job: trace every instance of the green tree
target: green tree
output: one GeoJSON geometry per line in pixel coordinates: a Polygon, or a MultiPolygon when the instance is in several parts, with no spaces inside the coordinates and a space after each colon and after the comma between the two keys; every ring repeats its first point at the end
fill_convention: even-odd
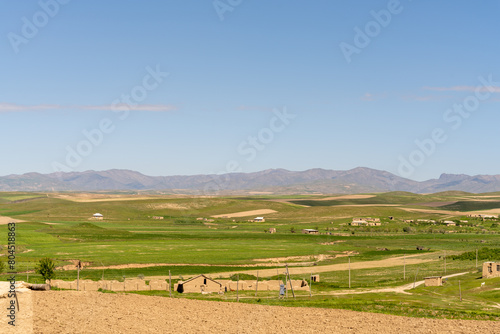
{"type": "Polygon", "coordinates": [[[55,268],[55,264],[53,260],[47,257],[42,259],[41,259],[35,269],[35,272],[41,275],[44,279],[45,280],[49,280],[49,286],[52,279],[55,278],[55,274],[54,270],[55,268]]]}

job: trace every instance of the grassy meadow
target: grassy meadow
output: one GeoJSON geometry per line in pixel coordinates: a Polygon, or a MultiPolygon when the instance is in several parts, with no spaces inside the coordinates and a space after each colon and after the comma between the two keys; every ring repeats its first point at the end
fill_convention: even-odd
{"type": "MultiPolygon", "coordinates": [[[[453,192],[423,195],[400,192],[356,196],[291,196],[193,197],[140,193],[87,194],[55,193],[0,193],[0,215],[23,221],[16,224],[16,263],[17,279],[41,282],[41,277],[33,272],[37,261],[44,257],[54,258],[58,266],[71,265],[70,260],[80,260],[92,267],[134,264],[163,264],[138,268],[83,269],[80,274],[81,279],[118,279],[148,276],[168,276],[169,269],[176,279],[203,273],[215,275],[226,272],[244,272],[282,267],[284,263],[308,265],[314,274],[315,267],[347,263],[349,253],[351,263],[383,260],[405,255],[431,261],[403,266],[358,269],[351,272],[351,289],[370,289],[403,285],[428,276],[470,272],[460,278],[464,285],[464,301],[456,305],[455,278],[450,278],[442,289],[418,287],[410,295],[390,293],[381,294],[331,295],[349,288],[348,271],[342,270],[320,272],[321,281],[313,286],[313,297],[304,296],[294,300],[278,301],[272,293],[254,298],[249,292],[242,293],[244,302],[342,308],[409,315],[496,319],[500,314],[500,309],[494,306],[500,302],[496,288],[500,288],[500,281],[496,279],[487,280],[492,289],[476,290],[479,274],[474,260],[452,260],[451,256],[485,247],[500,248],[500,220],[466,217],[481,210],[500,210],[500,195],[453,192]],[[349,226],[353,217],[367,217],[380,218],[381,226],[349,226]],[[266,222],[251,222],[258,214],[230,218],[231,214],[255,210],[274,210],[265,215],[266,222]],[[319,235],[302,234],[301,229],[318,229],[319,235]],[[97,212],[103,214],[104,220],[95,220],[90,217],[97,212]],[[456,226],[445,226],[444,220],[456,222],[456,226]],[[265,233],[271,228],[276,228],[276,234],[265,233]],[[445,302],[449,296],[453,302],[446,307],[445,302]],[[223,214],[226,218],[212,218],[223,214]]],[[[76,270],[57,270],[57,279],[72,280],[76,278],[76,270]]],[[[0,254],[7,256],[7,225],[0,225],[3,231],[0,254]]],[[[310,275],[294,275],[294,279],[308,279],[310,275]]],[[[222,298],[233,300],[232,292],[222,298]]],[[[0,280],[8,279],[4,272],[0,280]]]]}

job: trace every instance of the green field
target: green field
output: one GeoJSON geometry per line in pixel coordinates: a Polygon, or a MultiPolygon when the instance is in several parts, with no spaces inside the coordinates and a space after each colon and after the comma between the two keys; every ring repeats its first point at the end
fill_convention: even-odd
{"type": "MultiPolygon", "coordinates": [[[[323,200],[326,196],[189,197],[185,196],[136,195],[117,192],[111,200],[102,200],[103,194],[86,194],[86,198],[95,195],[100,197],[93,202],[68,200],[67,194],[77,198],[79,194],[0,193],[0,215],[24,221],[16,224],[16,267],[18,279],[41,283],[41,277],[32,271],[41,257],[53,258],[58,266],[69,265],[71,260],[80,260],[94,266],[107,266],[131,264],[164,264],[156,267],[94,270],[85,268],[80,274],[82,279],[118,279],[147,276],[166,276],[170,270],[176,279],[203,273],[207,274],[266,269],[261,259],[299,257],[281,260],[277,267],[298,262],[322,266],[347,263],[346,252],[351,252],[351,263],[382,260],[405,255],[433,261],[406,266],[406,279],[400,266],[359,269],[351,273],[352,289],[367,289],[402,285],[427,276],[471,272],[462,278],[468,301],[460,304],[452,303],[446,308],[441,301],[456,295],[450,284],[456,280],[451,278],[445,287],[432,289],[420,287],[411,295],[393,294],[369,294],[338,296],[330,294],[349,288],[347,271],[321,271],[321,282],[313,285],[314,298],[280,301],[273,294],[245,298],[246,302],[305,306],[346,308],[370,311],[424,316],[496,319],[500,314],[497,290],[474,291],[478,276],[475,260],[467,256],[453,260],[453,256],[483,248],[500,249],[499,219],[484,220],[467,217],[468,211],[500,209],[500,202],[487,197],[482,201],[480,195],[457,192],[422,195],[400,192],[376,194],[369,198],[323,200]],[[214,218],[210,216],[264,209],[277,211],[264,215],[267,222],[257,223],[249,221],[259,214],[233,218],[214,218]],[[358,227],[348,225],[354,216],[379,218],[382,225],[358,227]],[[301,229],[319,229],[320,235],[302,235],[301,229]],[[90,219],[95,212],[104,214],[104,220],[90,219]],[[454,220],[458,226],[445,226],[443,220],[454,220]],[[277,234],[264,233],[270,228],[276,228],[277,234]],[[442,311],[433,314],[433,303],[442,311]],[[444,256],[446,252],[447,257],[445,270],[444,256]],[[425,249],[418,252],[417,245],[425,249]],[[154,216],[165,217],[158,221],[154,216]]],[[[72,280],[76,278],[76,270],[61,270],[56,273],[59,279],[72,280]]],[[[492,289],[500,286],[500,280],[491,279],[492,289]]],[[[0,253],[5,257],[7,250],[4,240],[0,253]]],[[[7,225],[0,225],[5,237],[7,241],[7,225]]],[[[293,277],[308,279],[306,274],[293,277]]],[[[231,292],[225,298],[232,301],[231,292]]],[[[481,260],[500,260],[495,257],[481,260]]],[[[4,273],[0,279],[8,279],[4,273]]]]}

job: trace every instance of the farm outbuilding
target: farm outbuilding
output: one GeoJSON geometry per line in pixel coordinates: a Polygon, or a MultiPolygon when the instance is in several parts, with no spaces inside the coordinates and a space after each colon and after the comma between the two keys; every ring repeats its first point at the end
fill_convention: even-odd
{"type": "Polygon", "coordinates": [[[101,220],[103,219],[103,215],[99,213],[95,213],[92,218],[97,220],[101,220]]]}
{"type": "Polygon", "coordinates": [[[430,277],[426,277],[424,280],[426,288],[428,286],[441,286],[443,285],[442,280],[442,276],[434,276],[430,277]]]}
{"type": "Polygon", "coordinates": [[[269,233],[273,234],[276,233],[276,228],[269,228],[269,233]]]}
{"type": "Polygon", "coordinates": [[[315,229],[302,229],[302,233],[305,234],[319,234],[319,231],[315,229]]]}
{"type": "Polygon", "coordinates": [[[253,219],[253,222],[265,222],[265,218],[263,217],[257,217],[253,219]]]}
{"type": "Polygon", "coordinates": [[[500,277],[500,262],[484,262],[483,265],[482,278],[500,277]]]}
{"type": "Polygon", "coordinates": [[[221,283],[214,280],[202,274],[197,276],[196,276],[185,281],[179,281],[174,287],[175,290],[180,293],[217,293],[222,292],[223,288],[221,283]]]}

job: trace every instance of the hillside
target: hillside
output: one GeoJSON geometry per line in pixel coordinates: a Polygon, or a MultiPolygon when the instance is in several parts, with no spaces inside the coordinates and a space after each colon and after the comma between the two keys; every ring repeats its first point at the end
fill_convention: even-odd
{"type": "Polygon", "coordinates": [[[277,194],[334,193],[342,194],[396,191],[406,191],[416,193],[432,193],[450,191],[462,191],[474,193],[479,193],[500,191],[500,175],[478,175],[474,176],[464,175],[442,174],[440,178],[420,182],[403,178],[385,171],[359,167],[351,170],[341,171],[318,169],[312,169],[304,171],[291,171],[283,169],[273,169],[252,173],[235,173],[219,175],[167,176],[148,176],[135,171],[114,169],[105,171],[93,171],[43,174],[37,173],[29,173],[21,175],[11,175],[0,177],[0,191],[104,191],[121,190],[144,191],[148,190],[157,191],[167,191],[173,193],[208,194],[226,194],[260,192],[268,192],[277,194]]]}

